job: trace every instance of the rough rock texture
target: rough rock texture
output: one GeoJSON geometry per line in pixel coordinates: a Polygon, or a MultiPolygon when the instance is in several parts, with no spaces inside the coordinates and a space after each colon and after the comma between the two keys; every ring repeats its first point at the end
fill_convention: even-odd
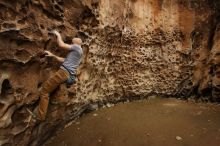
{"type": "Polygon", "coordinates": [[[0,129],[0,145],[41,145],[57,128],[61,128],[67,122],[75,118],[86,110],[97,108],[97,104],[92,103],[114,102],[122,100],[147,97],[152,94],[159,94],[171,96],[181,96],[186,98],[192,95],[200,99],[207,99],[219,101],[220,81],[219,57],[220,53],[220,3],[216,0],[145,0],[41,0],[0,0],[0,7],[0,129]],[[65,97],[61,105],[51,104],[49,110],[47,119],[44,123],[38,124],[31,123],[31,116],[26,109],[34,110],[38,102],[38,92],[43,82],[60,66],[55,60],[44,57],[43,50],[50,50],[58,55],[65,56],[66,52],[59,50],[53,36],[49,32],[54,29],[59,30],[67,43],[74,36],[80,36],[84,41],[84,58],[77,75],[78,79],[76,86],[68,87],[62,85],[52,94],[51,101],[57,101],[61,95],[65,97]]]}

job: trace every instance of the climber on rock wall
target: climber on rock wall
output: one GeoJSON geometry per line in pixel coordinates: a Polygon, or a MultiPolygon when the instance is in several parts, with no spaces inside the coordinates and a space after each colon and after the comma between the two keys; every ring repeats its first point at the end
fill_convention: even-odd
{"type": "Polygon", "coordinates": [[[83,53],[81,46],[83,41],[79,38],[73,38],[72,41],[73,44],[70,45],[63,42],[62,38],[59,32],[55,31],[51,32],[56,35],[57,39],[57,42],[60,48],[64,49],[69,51],[69,52],[66,58],[59,57],[48,51],[45,51],[47,57],[53,57],[60,62],[62,62],[62,64],[60,67],[60,69],[45,82],[43,84],[40,93],[40,98],[38,110],[35,114],[36,118],[40,121],[44,121],[45,120],[48,107],[49,99],[49,94],[53,91],[61,84],[65,82],[68,84],[73,84],[75,81],[75,77],[77,68],[80,64],[83,53]]]}

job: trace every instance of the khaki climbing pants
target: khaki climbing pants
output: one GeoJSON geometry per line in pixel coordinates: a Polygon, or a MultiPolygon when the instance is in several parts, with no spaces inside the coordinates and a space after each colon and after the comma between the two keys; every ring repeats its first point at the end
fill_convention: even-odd
{"type": "Polygon", "coordinates": [[[40,92],[40,99],[38,112],[38,116],[40,120],[44,121],[46,117],[48,107],[49,99],[49,94],[56,89],[59,85],[63,83],[68,79],[69,75],[70,74],[66,71],[62,69],[59,69],[57,72],[44,83],[40,92]]]}

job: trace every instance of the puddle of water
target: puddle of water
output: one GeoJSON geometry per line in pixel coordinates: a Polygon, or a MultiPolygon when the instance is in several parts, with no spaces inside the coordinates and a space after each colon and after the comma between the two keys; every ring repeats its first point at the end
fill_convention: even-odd
{"type": "Polygon", "coordinates": [[[123,104],[122,103],[114,107],[101,109],[83,116],[72,125],[64,129],[64,131],[60,132],[57,137],[53,138],[46,146],[208,146],[220,146],[220,106],[217,105],[189,103],[175,99],[154,99],[150,100],[146,100],[123,104]]]}

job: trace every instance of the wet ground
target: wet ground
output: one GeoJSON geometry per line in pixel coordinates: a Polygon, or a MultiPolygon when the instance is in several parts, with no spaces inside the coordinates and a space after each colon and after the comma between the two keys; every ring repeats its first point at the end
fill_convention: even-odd
{"type": "Polygon", "coordinates": [[[220,146],[220,106],[211,104],[201,104],[182,101],[175,99],[152,99],[150,100],[146,100],[129,103],[122,103],[110,108],[104,108],[83,116],[75,123],[65,129],[49,142],[46,146],[220,146]]]}

